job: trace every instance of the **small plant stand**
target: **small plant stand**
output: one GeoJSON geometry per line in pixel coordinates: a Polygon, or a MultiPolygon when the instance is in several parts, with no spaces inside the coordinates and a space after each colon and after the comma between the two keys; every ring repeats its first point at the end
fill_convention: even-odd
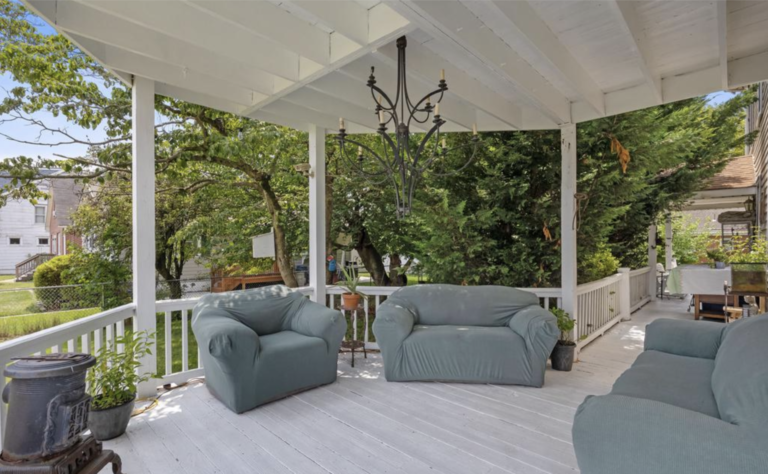
{"type": "MultiPolygon", "coordinates": [[[[355,350],[359,352],[361,348],[365,359],[367,359],[367,351],[365,343],[366,342],[355,338],[357,333],[356,328],[353,328],[353,339],[345,339],[342,343],[339,353],[343,353],[347,352],[351,353],[351,366],[355,368],[355,350]]],[[[349,317],[351,324],[356,324],[359,311],[362,311],[365,316],[364,309],[362,305],[353,310],[341,309],[341,310],[345,317],[349,317]]]]}

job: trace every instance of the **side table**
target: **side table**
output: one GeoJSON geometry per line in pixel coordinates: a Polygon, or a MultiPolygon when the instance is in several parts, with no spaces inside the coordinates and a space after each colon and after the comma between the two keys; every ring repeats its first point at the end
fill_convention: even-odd
{"type": "MultiPolygon", "coordinates": [[[[362,349],[365,359],[367,359],[367,352],[365,344],[365,341],[357,339],[357,334],[356,327],[353,327],[353,339],[346,339],[341,343],[340,353],[349,352],[351,353],[351,366],[355,368],[355,351],[362,349]]],[[[355,326],[359,311],[362,311],[365,316],[364,309],[361,305],[356,308],[351,310],[341,308],[341,311],[344,316],[349,318],[351,324],[355,326]]]]}

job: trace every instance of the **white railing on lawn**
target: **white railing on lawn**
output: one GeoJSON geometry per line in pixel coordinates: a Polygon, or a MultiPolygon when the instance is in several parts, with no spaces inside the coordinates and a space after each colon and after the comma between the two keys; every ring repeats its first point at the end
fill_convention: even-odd
{"type": "Polygon", "coordinates": [[[633,313],[639,309],[651,300],[651,293],[649,275],[652,268],[648,267],[630,271],[630,302],[631,310],[633,313]]]}

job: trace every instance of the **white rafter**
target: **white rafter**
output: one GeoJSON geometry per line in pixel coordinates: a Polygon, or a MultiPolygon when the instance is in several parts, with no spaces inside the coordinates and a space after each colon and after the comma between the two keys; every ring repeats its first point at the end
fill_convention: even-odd
{"type": "Polygon", "coordinates": [[[719,60],[721,78],[721,82],[723,90],[729,89],[728,60],[727,33],[727,0],[715,0],[714,5],[716,11],[715,15],[717,26],[717,41],[719,60]]]}
{"type": "Polygon", "coordinates": [[[606,5],[614,11],[621,27],[630,41],[633,50],[636,57],[636,63],[642,74],[645,82],[651,90],[656,104],[661,104],[664,100],[663,96],[660,76],[655,73],[652,68],[652,59],[644,32],[643,31],[633,1],[615,0],[606,0],[606,5]]]}

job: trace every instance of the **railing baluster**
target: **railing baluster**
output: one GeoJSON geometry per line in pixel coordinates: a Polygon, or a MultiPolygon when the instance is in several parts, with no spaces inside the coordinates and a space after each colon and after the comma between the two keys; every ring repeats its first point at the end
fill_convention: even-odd
{"type": "Polygon", "coordinates": [[[67,352],[71,353],[75,353],[76,351],[75,341],[74,339],[70,339],[67,343],[67,352]]]}
{"type": "Polygon", "coordinates": [[[188,310],[182,310],[181,313],[182,347],[182,371],[185,372],[189,370],[188,361],[189,357],[188,356],[188,310]]]}
{"type": "Polygon", "coordinates": [[[172,373],[172,323],[171,312],[167,311],[164,314],[164,329],[165,351],[165,374],[168,375],[172,373]]]}
{"type": "Polygon", "coordinates": [[[357,314],[358,312],[356,308],[352,313],[353,334],[353,340],[358,340],[357,335],[357,314]]]}
{"type": "Polygon", "coordinates": [[[365,318],[364,335],[364,343],[370,343],[369,332],[369,301],[368,297],[363,296],[364,314],[365,318]]]}
{"type": "Polygon", "coordinates": [[[61,346],[57,344],[57,345],[52,346],[50,349],[50,353],[59,353],[61,352],[60,347],[61,346]]]}
{"type": "MultiPolygon", "coordinates": [[[[116,338],[121,339],[124,335],[124,320],[123,320],[116,322],[116,338]]],[[[120,343],[118,344],[117,345],[117,349],[118,353],[123,353],[124,351],[124,344],[120,343]]]]}
{"type": "Polygon", "coordinates": [[[86,333],[81,336],[81,352],[84,353],[89,354],[91,353],[90,348],[89,333],[86,333]]]}
{"type": "Polygon", "coordinates": [[[113,326],[114,325],[110,324],[105,327],[106,331],[106,341],[105,343],[109,350],[112,350],[114,346],[113,343],[113,326]]]}
{"type": "Polygon", "coordinates": [[[101,350],[102,344],[102,329],[98,329],[93,332],[94,336],[94,353],[99,354],[97,353],[101,350]]]}

